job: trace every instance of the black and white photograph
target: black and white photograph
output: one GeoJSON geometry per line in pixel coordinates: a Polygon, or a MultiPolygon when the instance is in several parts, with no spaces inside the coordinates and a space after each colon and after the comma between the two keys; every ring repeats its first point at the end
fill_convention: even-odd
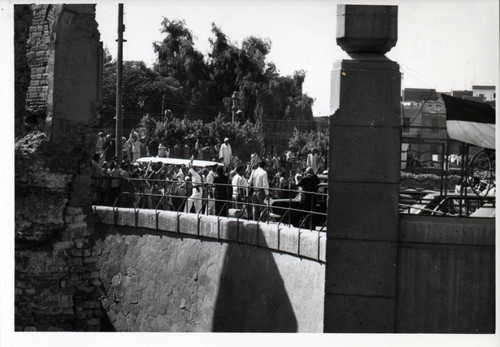
{"type": "Polygon", "coordinates": [[[285,345],[497,346],[496,225],[496,89],[499,79],[500,12],[497,0],[328,1],[324,0],[216,0],[17,2],[0,1],[2,62],[1,66],[4,154],[2,220],[1,344],[6,346],[103,345],[285,345]]]}

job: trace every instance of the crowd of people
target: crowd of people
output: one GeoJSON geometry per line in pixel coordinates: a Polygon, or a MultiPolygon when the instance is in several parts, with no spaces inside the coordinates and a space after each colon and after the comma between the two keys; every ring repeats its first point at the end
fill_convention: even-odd
{"type": "Polygon", "coordinates": [[[128,138],[122,138],[123,155],[120,159],[114,155],[116,150],[112,134],[99,133],[92,165],[96,188],[95,203],[115,206],[148,208],[211,214],[220,216],[239,215],[259,220],[272,199],[294,199],[301,202],[305,209],[312,209],[314,195],[307,192],[317,192],[319,183],[318,173],[322,173],[325,167],[325,161],[317,149],[313,149],[307,156],[287,151],[281,155],[265,155],[261,157],[257,152],[253,153],[249,161],[243,163],[233,151],[228,137],[221,144],[209,149],[191,148],[184,146],[185,150],[180,151],[181,146],[176,144],[177,148],[168,148],[163,144],[144,141],[136,130],[132,130],[128,138]],[[191,159],[186,165],[175,165],[163,164],[153,158],[147,163],[137,162],[140,157],[175,158],[191,159]],[[215,165],[206,167],[194,167],[193,159],[205,159],[203,154],[209,154],[206,158],[211,158],[215,165]]]}

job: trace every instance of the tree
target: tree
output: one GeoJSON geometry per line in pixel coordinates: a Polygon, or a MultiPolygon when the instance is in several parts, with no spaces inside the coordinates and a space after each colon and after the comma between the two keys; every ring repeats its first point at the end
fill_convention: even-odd
{"type": "Polygon", "coordinates": [[[303,154],[310,152],[315,148],[319,150],[322,155],[326,155],[329,149],[329,129],[327,128],[322,131],[318,131],[302,132],[295,128],[292,137],[290,137],[288,145],[291,150],[303,154]]]}
{"type": "MultiPolygon", "coordinates": [[[[218,113],[224,114],[226,120],[231,119],[231,96],[236,90],[239,100],[239,109],[243,111],[244,120],[248,120],[253,124],[270,120],[295,119],[306,120],[312,118],[312,107],[313,99],[302,93],[302,87],[305,77],[305,72],[300,70],[289,76],[281,76],[273,63],[266,60],[272,46],[270,40],[251,36],[244,39],[240,48],[229,39],[218,26],[212,24],[211,50],[206,59],[194,46],[194,38],[184,21],[163,19],[160,30],[166,35],[162,40],[152,44],[157,55],[157,61],[152,68],[148,68],[142,61],[125,61],[123,68],[123,105],[126,112],[160,113],[162,104],[162,96],[165,96],[165,107],[180,115],[208,116],[214,119],[218,113]]],[[[116,100],[115,88],[116,82],[116,61],[112,61],[109,51],[106,55],[103,79],[103,104],[100,112],[114,113],[116,100]]]]}
{"type": "MultiPolygon", "coordinates": [[[[158,73],[149,68],[141,61],[126,61],[123,65],[123,78],[122,103],[126,112],[161,113],[161,107],[162,97],[164,94],[167,101],[167,107],[177,113],[182,113],[185,109],[186,99],[181,85],[174,79],[162,76],[158,73]]],[[[116,103],[116,61],[109,61],[104,65],[103,80],[103,96],[101,112],[115,113],[116,103]]]]}
{"type": "Polygon", "coordinates": [[[193,147],[198,139],[199,144],[203,146],[212,146],[222,143],[225,137],[230,138],[233,151],[243,160],[249,160],[251,153],[256,150],[259,154],[262,149],[263,138],[261,126],[247,121],[244,125],[238,122],[225,122],[222,117],[218,117],[212,122],[204,123],[199,120],[192,121],[173,118],[166,120],[157,120],[150,116],[146,116],[142,118],[140,126],[138,129],[141,135],[149,141],[155,141],[172,148],[177,144],[183,146],[186,144],[193,147]]]}
{"type": "Polygon", "coordinates": [[[154,68],[160,75],[171,79],[177,81],[182,88],[186,101],[186,110],[191,111],[196,111],[196,105],[202,105],[206,100],[205,96],[208,77],[207,65],[204,60],[203,54],[194,48],[193,37],[191,31],[185,26],[185,21],[171,20],[163,18],[161,32],[166,34],[165,38],[160,42],[152,43],[157,56],[157,62],[154,68]]]}

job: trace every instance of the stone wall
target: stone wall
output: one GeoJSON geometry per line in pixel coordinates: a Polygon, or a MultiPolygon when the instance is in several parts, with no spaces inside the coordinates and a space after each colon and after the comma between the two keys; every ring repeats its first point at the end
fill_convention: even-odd
{"type": "MultiPolygon", "coordinates": [[[[298,247],[298,230],[281,227],[281,245],[278,246],[276,227],[263,223],[257,228],[255,222],[240,221],[238,232],[235,219],[222,218],[219,223],[216,216],[202,216],[198,237],[196,214],[179,214],[180,226],[175,212],[163,211],[157,215],[154,210],[121,209],[114,212],[112,208],[98,206],[96,210],[96,230],[98,239],[94,245],[103,291],[102,304],[115,331],[220,332],[322,332],[323,323],[324,264],[316,260],[302,258],[292,254],[297,251],[306,256],[317,257],[318,233],[303,229],[300,251],[298,247]],[[284,251],[278,252],[277,247],[284,251]]],[[[318,240],[322,248],[320,258],[324,257],[325,236],[318,240]]]]}
{"type": "Polygon", "coordinates": [[[25,112],[25,106],[27,90],[30,83],[30,70],[28,66],[27,49],[28,51],[27,45],[33,14],[29,6],[14,6],[14,26],[15,38],[14,42],[15,64],[15,135],[17,136],[24,131],[23,127],[25,112]]]}
{"type": "Polygon", "coordinates": [[[90,236],[94,233],[91,208],[92,196],[90,159],[95,145],[96,122],[95,105],[98,101],[100,75],[98,67],[102,54],[95,18],[95,5],[16,5],[16,30],[15,38],[16,54],[26,54],[26,59],[16,59],[16,76],[29,76],[16,90],[16,105],[25,105],[16,109],[15,180],[15,327],[16,331],[79,330],[100,330],[102,313],[98,295],[99,282],[90,236]],[[81,89],[83,98],[73,92],[81,89]]]}
{"type": "Polygon", "coordinates": [[[31,5],[33,15],[31,24],[29,28],[29,36],[27,42],[27,59],[30,72],[30,84],[27,91],[26,106],[26,110],[30,115],[44,117],[47,111],[48,95],[49,66],[48,65],[50,54],[50,37],[53,27],[49,32],[49,19],[53,20],[54,12],[54,7],[43,5],[31,5]]]}
{"type": "Polygon", "coordinates": [[[401,216],[398,258],[398,287],[396,332],[408,333],[495,333],[495,220],[491,219],[420,216],[401,216]]]}

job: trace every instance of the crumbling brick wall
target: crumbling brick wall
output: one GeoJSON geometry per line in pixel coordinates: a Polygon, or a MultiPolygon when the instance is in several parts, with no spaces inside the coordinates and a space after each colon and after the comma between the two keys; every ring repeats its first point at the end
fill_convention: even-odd
{"type": "Polygon", "coordinates": [[[52,330],[93,331],[101,330],[102,311],[99,298],[99,281],[95,255],[91,251],[93,243],[91,158],[95,145],[96,106],[99,100],[100,65],[102,61],[102,47],[95,17],[95,5],[15,5],[16,29],[15,33],[16,63],[16,97],[16,116],[15,177],[16,181],[15,202],[15,330],[20,331],[48,331],[52,330]]]}

